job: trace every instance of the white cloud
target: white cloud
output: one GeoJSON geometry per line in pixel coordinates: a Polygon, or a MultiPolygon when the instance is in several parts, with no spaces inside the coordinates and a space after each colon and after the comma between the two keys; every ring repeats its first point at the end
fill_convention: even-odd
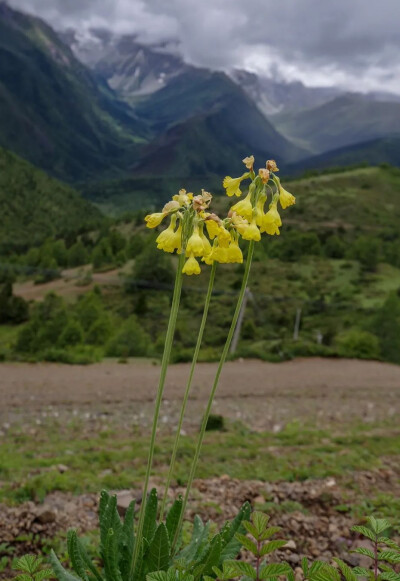
{"type": "Polygon", "coordinates": [[[328,86],[338,84],[354,90],[388,90],[400,92],[400,36],[397,31],[400,18],[400,0],[380,0],[379,5],[368,0],[337,0],[330,2],[317,0],[244,0],[9,0],[11,5],[37,14],[47,19],[57,28],[75,27],[87,29],[93,26],[110,28],[119,33],[135,33],[142,42],[150,43],[160,40],[179,38],[184,57],[191,63],[214,68],[225,68],[247,66],[253,69],[275,72],[290,80],[300,79],[307,84],[328,86]]]}

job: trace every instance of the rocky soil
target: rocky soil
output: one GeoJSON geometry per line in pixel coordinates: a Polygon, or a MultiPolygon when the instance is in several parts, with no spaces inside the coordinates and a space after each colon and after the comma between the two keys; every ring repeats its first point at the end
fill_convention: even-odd
{"type": "MultiPolygon", "coordinates": [[[[387,462],[384,468],[355,474],[351,482],[339,483],[333,478],[301,482],[266,483],[252,480],[240,481],[223,474],[220,478],[195,481],[187,516],[191,520],[196,513],[219,524],[228,518],[233,518],[243,502],[248,501],[255,507],[269,511],[271,515],[271,523],[282,527],[281,537],[288,540],[287,546],[276,555],[297,567],[303,555],[329,561],[334,556],[339,556],[352,565],[368,566],[368,559],[360,555],[349,554],[349,550],[358,546],[368,546],[368,542],[357,537],[349,528],[359,520],[348,512],[340,512],[336,508],[344,503],[348,506],[373,492],[400,493],[399,468],[387,462]],[[284,513],[283,508],[288,506],[288,500],[293,503],[294,511],[284,513]]],[[[0,527],[2,543],[16,547],[16,555],[28,552],[40,552],[47,539],[69,528],[77,528],[82,533],[94,530],[97,526],[97,495],[90,494],[78,496],[57,492],[50,494],[40,506],[29,501],[17,507],[0,506],[0,527]]],[[[130,501],[135,498],[140,503],[140,490],[125,490],[117,492],[119,512],[123,515],[130,501]]],[[[168,491],[171,498],[184,490],[178,487],[168,491]]],[[[6,570],[1,574],[0,578],[9,578],[11,572],[6,570]]],[[[151,484],[158,485],[156,480],[151,484]]]]}

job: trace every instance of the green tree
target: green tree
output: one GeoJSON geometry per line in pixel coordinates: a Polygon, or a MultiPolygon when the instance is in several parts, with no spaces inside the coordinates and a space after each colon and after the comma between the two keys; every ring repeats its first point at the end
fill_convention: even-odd
{"type": "Polygon", "coordinates": [[[82,343],[84,334],[81,326],[79,322],[72,319],[67,324],[60,335],[57,342],[57,346],[65,348],[70,346],[74,346],[82,343]]]}
{"type": "Polygon", "coordinates": [[[380,242],[376,239],[368,236],[360,236],[356,241],[353,247],[353,254],[354,258],[358,260],[361,264],[364,270],[371,272],[375,272],[380,258],[380,242]]]}
{"type": "Polygon", "coordinates": [[[340,237],[336,235],[332,235],[327,238],[325,243],[324,250],[326,256],[330,258],[339,259],[344,258],[346,250],[346,245],[344,241],[340,237]]]}
{"type": "Polygon", "coordinates": [[[68,266],[73,267],[84,265],[88,263],[89,261],[88,253],[85,247],[81,241],[78,241],[70,247],[68,251],[68,266]]]}
{"type": "Polygon", "coordinates": [[[125,321],[119,330],[111,340],[108,345],[107,350],[107,355],[115,357],[122,357],[143,356],[147,354],[149,343],[149,338],[147,334],[139,324],[135,316],[131,316],[128,320],[125,321]]]}
{"type": "Polygon", "coordinates": [[[377,312],[373,319],[370,329],[379,338],[381,355],[384,360],[396,363],[400,363],[400,299],[396,293],[392,293],[387,298],[385,302],[377,312]]]}
{"type": "Polygon", "coordinates": [[[93,250],[91,259],[94,268],[98,269],[104,266],[111,266],[114,262],[114,258],[111,246],[109,240],[103,237],[93,250]]]}
{"type": "Polygon", "coordinates": [[[143,235],[139,234],[133,234],[130,238],[128,244],[127,250],[127,254],[128,258],[135,258],[143,251],[145,244],[144,238],[143,235]]]}
{"type": "Polygon", "coordinates": [[[379,340],[376,336],[369,332],[356,329],[352,329],[336,337],[336,342],[338,350],[338,354],[342,357],[356,358],[361,359],[378,359],[380,356],[380,349],[379,340]]]}
{"type": "Polygon", "coordinates": [[[97,319],[90,327],[86,336],[86,343],[93,345],[103,346],[106,345],[110,338],[112,333],[112,326],[110,318],[107,314],[105,314],[97,319]]]}
{"type": "MultiPolygon", "coordinates": [[[[162,284],[172,284],[174,280],[174,272],[172,267],[171,260],[164,252],[160,252],[153,244],[149,244],[139,257],[136,259],[132,274],[135,280],[144,281],[155,285],[162,284]]],[[[127,280],[127,286],[128,290],[132,289],[132,284],[127,280]]]]}

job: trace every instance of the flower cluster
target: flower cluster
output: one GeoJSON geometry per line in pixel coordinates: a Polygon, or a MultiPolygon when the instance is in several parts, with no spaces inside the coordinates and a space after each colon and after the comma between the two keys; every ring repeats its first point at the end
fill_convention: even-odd
{"type": "Polygon", "coordinates": [[[182,272],[187,275],[200,274],[201,270],[199,259],[208,265],[214,262],[223,263],[243,263],[243,256],[239,244],[240,238],[250,241],[260,241],[262,232],[271,235],[279,235],[282,223],[278,209],[278,202],[283,209],[295,203],[295,197],[283,188],[276,174],[279,170],[274,160],[267,160],[265,168],[260,168],[257,176],[254,171],[254,156],[249,156],[243,159],[247,171],[237,178],[226,176],[222,183],[229,197],[242,197],[242,184],[246,179],[250,181],[247,195],[232,206],[226,218],[222,219],[208,210],[213,196],[203,189],[201,194],[195,196],[183,189],[166,204],[161,212],[147,215],[145,219],[147,227],[156,228],[166,217],[171,218],[168,227],[160,233],[156,240],[158,248],[169,253],[185,253],[186,259],[182,272]],[[268,211],[264,207],[269,199],[268,211]]]}

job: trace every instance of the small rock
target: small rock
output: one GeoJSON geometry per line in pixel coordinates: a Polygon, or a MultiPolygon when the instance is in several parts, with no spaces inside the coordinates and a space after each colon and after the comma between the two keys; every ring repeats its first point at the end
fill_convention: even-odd
{"type": "Polygon", "coordinates": [[[253,504],[265,504],[265,498],[261,495],[259,495],[255,497],[253,502],[255,503],[253,504]]]}
{"type": "Polygon", "coordinates": [[[122,490],[117,492],[116,491],[117,501],[117,509],[120,516],[124,516],[128,508],[130,503],[134,500],[136,500],[136,496],[134,494],[131,490],[122,490]]]}
{"type": "Polygon", "coordinates": [[[38,508],[38,510],[34,521],[38,521],[39,523],[46,524],[53,522],[56,520],[56,512],[50,508],[45,506],[38,508]]]}
{"type": "Polygon", "coordinates": [[[296,550],[297,546],[294,540],[290,540],[286,543],[285,548],[285,549],[296,550]]]}

